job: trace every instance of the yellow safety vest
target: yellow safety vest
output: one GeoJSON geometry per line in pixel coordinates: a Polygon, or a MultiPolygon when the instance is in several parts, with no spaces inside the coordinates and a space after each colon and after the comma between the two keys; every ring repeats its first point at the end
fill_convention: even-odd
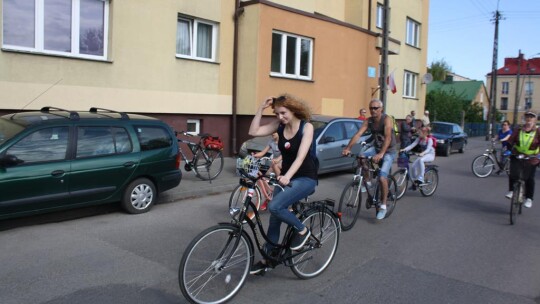
{"type": "Polygon", "coordinates": [[[528,132],[528,133],[522,130],[520,130],[519,135],[519,144],[515,146],[516,150],[520,153],[527,155],[539,154],[540,147],[535,149],[536,150],[531,150],[529,149],[531,145],[534,140],[536,134],[536,130],[533,132],[528,132]]]}

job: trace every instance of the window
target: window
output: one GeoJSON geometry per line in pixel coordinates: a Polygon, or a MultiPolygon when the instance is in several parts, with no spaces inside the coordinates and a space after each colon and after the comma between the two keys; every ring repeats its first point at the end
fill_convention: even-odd
{"type": "Polygon", "coordinates": [[[500,93],[504,94],[508,94],[509,90],[509,82],[502,82],[502,92],[500,93]]]}
{"type": "Polygon", "coordinates": [[[96,59],[105,59],[107,47],[108,19],[109,0],[29,0],[25,1],[15,0],[3,0],[3,47],[8,49],[58,55],[96,59]]]}
{"type": "Polygon", "coordinates": [[[528,110],[532,108],[532,98],[528,97],[526,97],[525,100],[525,110],[528,110]]]}
{"type": "Polygon", "coordinates": [[[158,127],[152,127],[140,126],[136,128],[137,134],[141,147],[141,151],[145,151],[164,148],[172,146],[172,140],[168,132],[164,128],[158,127]]]}
{"type": "Polygon", "coordinates": [[[346,134],[345,135],[347,139],[351,139],[356,133],[362,124],[359,122],[344,122],[345,130],[346,134]]]}
{"type": "Polygon", "coordinates": [[[500,110],[508,110],[508,98],[506,97],[502,97],[501,99],[501,103],[500,110]]]}
{"type": "Polygon", "coordinates": [[[345,139],[343,132],[343,127],[342,123],[337,122],[339,123],[334,123],[329,126],[323,136],[323,142],[321,143],[325,143],[328,139],[332,138],[334,140],[332,141],[337,141],[345,139]]]}
{"type": "Polygon", "coordinates": [[[177,24],[176,53],[178,57],[209,61],[216,61],[217,24],[188,17],[179,16],[177,24]]]}
{"type": "Polygon", "coordinates": [[[196,135],[200,134],[200,120],[196,119],[188,119],[187,122],[187,133],[194,135],[196,135]]]}
{"type": "Polygon", "coordinates": [[[410,45],[418,48],[419,46],[420,24],[409,18],[407,18],[406,23],[406,43],[410,45]]]}
{"type": "Polygon", "coordinates": [[[416,98],[417,90],[417,84],[418,74],[406,71],[404,74],[404,95],[405,97],[416,98]]]}
{"type": "Polygon", "coordinates": [[[525,94],[531,96],[529,95],[533,95],[534,91],[534,83],[530,81],[525,83],[525,94]]]}
{"type": "Polygon", "coordinates": [[[24,162],[22,164],[41,162],[62,160],[65,159],[68,145],[68,127],[54,127],[52,128],[47,128],[36,131],[27,136],[15,144],[7,150],[6,154],[13,155],[24,162]]]}
{"type": "Polygon", "coordinates": [[[384,15],[384,6],[381,4],[377,4],[376,15],[376,26],[377,28],[381,28],[383,27],[384,15]]]}
{"type": "Polygon", "coordinates": [[[312,66],[313,40],[309,38],[277,32],[273,32],[272,37],[271,71],[271,75],[291,78],[304,79],[308,80],[312,79],[312,66]]]}

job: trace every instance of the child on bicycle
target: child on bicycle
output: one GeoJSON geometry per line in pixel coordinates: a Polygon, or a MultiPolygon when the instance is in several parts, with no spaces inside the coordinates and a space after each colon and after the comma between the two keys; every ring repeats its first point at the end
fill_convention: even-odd
{"type": "MultiPolygon", "coordinates": [[[[312,117],[309,108],[301,101],[289,95],[283,95],[276,98],[269,97],[261,104],[252,121],[249,131],[250,136],[265,136],[278,132],[278,146],[282,156],[282,169],[277,179],[280,184],[287,187],[282,191],[280,187],[275,188],[272,200],[269,205],[270,217],[267,236],[272,243],[277,244],[279,240],[281,223],[285,222],[294,228],[295,232],[291,242],[291,250],[300,250],[311,235],[309,229],[288,209],[291,205],[314,192],[317,184],[317,168],[316,161],[309,152],[313,137],[314,131],[313,125],[307,121],[312,117]],[[261,125],[262,112],[269,107],[273,108],[276,118],[269,123],[261,125]]],[[[263,271],[268,267],[267,262],[263,259],[253,266],[250,273],[257,274],[263,271]]],[[[273,246],[267,243],[266,248],[267,252],[271,251],[273,246]]]]}
{"type": "MultiPolygon", "coordinates": [[[[268,172],[274,172],[279,177],[281,170],[281,163],[282,159],[281,154],[278,147],[278,142],[279,136],[277,132],[274,132],[266,147],[261,151],[257,153],[253,153],[253,157],[259,158],[264,157],[270,150],[272,157],[271,171],[268,172]]],[[[263,187],[265,187],[264,191],[264,195],[266,196],[264,203],[261,205],[260,210],[266,210],[269,202],[272,198],[271,194],[273,190],[270,187],[267,182],[263,182],[263,187]]]]}
{"type": "Polygon", "coordinates": [[[422,127],[419,131],[419,136],[408,146],[400,150],[400,152],[408,152],[418,145],[420,146],[422,152],[418,154],[419,157],[415,160],[411,166],[410,171],[413,182],[412,187],[411,185],[412,190],[416,190],[416,187],[424,182],[423,177],[425,169],[425,162],[430,162],[434,161],[435,157],[435,149],[433,146],[433,138],[429,136],[429,131],[428,127],[422,127]]]}

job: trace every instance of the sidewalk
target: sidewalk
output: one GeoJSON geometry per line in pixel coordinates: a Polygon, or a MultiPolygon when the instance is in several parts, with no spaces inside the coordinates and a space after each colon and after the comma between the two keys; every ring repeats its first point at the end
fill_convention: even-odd
{"type": "MultiPolygon", "coordinates": [[[[204,181],[196,177],[193,172],[186,172],[183,168],[183,164],[181,164],[183,176],[180,185],[172,189],[165,192],[160,195],[159,202],[164,203],[172,202],[180,200],[227,192],[231,192],[238,185],[240,177],[236,175],[235,169],[236,165],[236,157],[226,157],[224,160],[224,167],[222,172],[215,180],[209,181],[204,181]]],[[[488,146],[489,142],[485,140],[484,136],[479,137],[473,137],[468,139],[468,144],[465,150],[465,153],[470,153],[470,151],[477,151],[476,153],[480,152],[488,146]]]]}
{"type": "Polygon", "coordinates": [[[183,169],[184,163],[181,164],[182,170],[182,179],[180,185],[175,188],[164,192],[160,194],[159,203],[166,203],[185,199],[226,192],[231,192],[239,183],[239,176],[236,175],[236,157],[225,157],[223,170],[217,178],[211,181],[205,181],[200,179],[192,172],[187,172],[183,169]]]}

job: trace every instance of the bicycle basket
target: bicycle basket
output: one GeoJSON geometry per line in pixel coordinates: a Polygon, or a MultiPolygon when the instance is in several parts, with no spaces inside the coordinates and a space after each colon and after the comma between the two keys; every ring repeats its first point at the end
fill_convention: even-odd
{"type": "Polygon", "coordinates": [[[400,153],[398,157],[397,163],[398,167],[403,168],[404,168],[408,167],[409,163],[409,158],[407,154],[405,153],[400,153]]]}
{"type": "Polygon", "coordinates": [[[258,159],[250,155],[242,159],[238,157],[236,166],[238,175],[242,175],[239,169],[241,169],[245,172],[252,177],[257,177],[259,172],[265,174],[269,170],[271,163],[271,159],[266,157],[264,158],[258,159]]]}

